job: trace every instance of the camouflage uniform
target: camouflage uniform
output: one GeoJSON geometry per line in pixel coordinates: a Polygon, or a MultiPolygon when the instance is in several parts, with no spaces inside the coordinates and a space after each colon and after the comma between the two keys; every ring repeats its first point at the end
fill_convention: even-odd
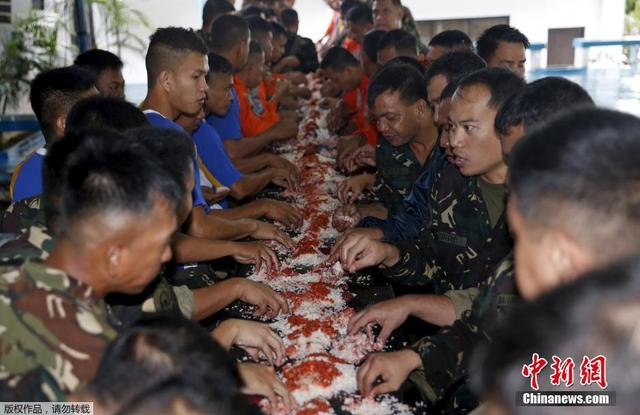
{"type": "MultiPolygon", "coordinates": [[[[2,233],[20,234],[16,239],[0,247],[0,264],[17,266],[21,264],[28,258],[35,258],[46,259],[53,248],[55,240],[46,227],[46,223],[40,197],[32,197],[13,204],[5,212],[2,224],[2,233]]],[[[129,296],[113,295],[108,297],[109,308],[111,323],[117,327],[127,326],[139,318],[143,312],[167,311],[172,312],[180,312],[187,318],[191,317],[195,304],[193,292],[187,286],[173,286],[168,283],[163,271],[159,278],[150,285],[144,293],[136,296],[129,296]]]]}
{"type": "Polygon", "coordinates": [[[103,300],[94,295],[90,287],[68,276],[63,272],[46,266],[38,260],[29,259],[20,267],[0,267],[0,368],[0,391],[2,396],[14,400],[53,400],[61,398],[61,394],[75,391],[94,377],[101,357],[108,343],[116,337],[116,331],[108,321],[106,306],[103,300]]]}
{"type": "Polygon", "coordinates": [[[398,283],[409,285],[427,285],[435,294],[442,294],[450,290],[457,290],[479,286],[483,279],[511,249],[512,243],[506,224],[504,211],[495,226],[491,226],[489,215],[478,185],[479,177],[466,177],[461,175],[455,166],[447,165],[439,174],[432,189],[429,202],[431,211],[430,222],[419,239],[397,242],[400,253],[400,260],[394,266],[381,270],[384,275],[398,283]]]}
{"type": "Polygon", "coordinates": [[[374,218],[367,218],[362,222],[361,226],[367,228],[380,228],[384,234],[384,240],[388,242],[394,242],[405,240],[417,239],[424,229],[425,224],[430,222],[429,196],[434,182],[440,171],[444,168],[447,163],[444,153],[440,147],[436,145],[430,154],[424,166],[422,172],[413,185],[409,194],[404,199],[402,205],[395,214],[389,216],[386,221],[374,218]]]}
{"type": "Polygon", "coordinates": [[[411,379],[419,386],[425,397],[432,402],[436,402],[446,397],[450,397],[447,412],[464,413],[476,407],[478,403],[466,386],[468,358],[475,347],[483,341],[491,340],[490,333],[511,311],[520,300],[514,281],[513,255],[509,253],[502,261],[487,280],[482,284],[479,294],[473,303],[471,310],[467,311],[450,326],[443,327],[436,334],[423,338],[411,347],[421,356],[424,368],[412,374],[411,379]]]}
{"type": "Polygon", "coordinates": [[[402,207],[403,201],[422,172],[423,170],[423,165],[416,157],[409,144],[396,147],[392,146],[386,139],[381,138],[376,148],[375,156],[377,169],[376,178],[372,191],[373,196],[369,198],[371,202],[378,202],[384,205],[388,212],[388,216],[395,215],[402,207]]]}
{"type": "Polygon", "coordinates": [[[411,12],[409,8],[403,5],[403,9],[405,16],[402,20],[402,25],[401,29],[411,34],[416,38],[417,42],[417,46],[420,53],[427,54],[428,48],[423,42],[415,21],[411,12]]]}

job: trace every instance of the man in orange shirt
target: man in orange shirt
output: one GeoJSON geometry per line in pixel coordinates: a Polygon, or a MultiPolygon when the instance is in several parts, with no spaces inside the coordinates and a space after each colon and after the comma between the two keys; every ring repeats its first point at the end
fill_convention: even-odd
{"type": "Polygon", "coordinates": [[[373,28],[373,16],[371,8],[365,4],[361,4],[350,9],[346,16],[348,33],[348,38],[344,41],[342,46],[354,55],[357,59],[361,59],[362,53],[362,45],[365,34],[373,28]]]}
{"type": "Polygon", "coordinates": [[[321,64],[321,68],[324,72],[325,76],[339,86],[344,93],[342,99],[337,103],[329,117],[330,129],[336,132],[340,131],[350,122],[355,128],[355,134],[343,140],[339,146],[338,162],[339,166],[342,160],[355,149],[365,144],[376,146],[378,139],[378,134],[374,124],[369,121],[367,110],[367,90],[369,79],[362,68],[359,61],[348,51],[341,47],[333,47],[327,53],[321,64]]]}

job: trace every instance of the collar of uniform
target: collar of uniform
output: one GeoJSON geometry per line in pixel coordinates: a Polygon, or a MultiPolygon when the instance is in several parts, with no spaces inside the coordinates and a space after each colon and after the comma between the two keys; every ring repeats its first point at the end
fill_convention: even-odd
{"type": "Polygon", "coordinates": [[[99,301],[100,299],[93,291],[93,289],[84,283],[67,275],[64,271],[54,268],[46,266],[40,259],[34,258],[27,258],[21,268],[24,273],[29,279],[33,281],[36,287],[53,291],[64,291],[81,300],[99,301]]]}

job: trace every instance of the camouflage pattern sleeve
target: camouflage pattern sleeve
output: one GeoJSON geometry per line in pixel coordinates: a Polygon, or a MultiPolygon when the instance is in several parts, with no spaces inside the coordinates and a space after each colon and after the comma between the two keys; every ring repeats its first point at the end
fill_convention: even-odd
{"type": "Polygon", "coordinates": [[[400,251],[400,261],[392,267],[381,270],[384,275],[401,284],[420,285],[434,284],[434,294],[442,294],[450,290],[458,290],[479,286],[488,274],[511,249],[512,243],[507,227],[504,212],[495,226],[491,225],[486,207],[482,198],[476,177],[463,177],[455,166],[447,165],[438,176],[432,190],[429,201],[431,212],[431,222],[418,240],[399,241],[396,245],[400,251]]]}
{"type": "Polygon", "coordinates": [[[453,303],[456,319],[460,319],[462,317],[463,313],[471,309],[474,300],[478,295],[480,290],[475,287],[462,290],[451,290],[444,293],[444,296],[448,297],[453,303]]]}
{"type": "MultiPolygon", "coordinates": [[[[466,366],[469,355],[475,346],[482,341],[490,338],[488,333],[497,325],[519,300],[515,287],[513,276],[513,260],[510,254],[499,265],[483,285],[470,310],[463,314],[462,318],[455,321],[453,325],[444,327],[437,333],[422,339],[411,347],[420,355],[423,362],[424,376],[421,382],[415,382],[424,385],[420,387],[431,400],[438,401],[448,394],[451,388],[466,378],[466,366]]],[[[471,402],[467,405],[460,401],[456,404],[475,408],[476,402],[471,402]]]]}
{"type": "Polygon", "coordinates": [[[67,394],[76,390],[93,378],[102,355],[108,343],[116,337],[116,332],[107,320],[107,313],[104,301],[94,296],[89,287],[69,277],[62,272],[48,267],[36,260],[27,260],[21,268],[3,267],[0,272],[0,390],[13,400],[31,401],[36,398],[58,399],[60,392],[67,394]]]}
{"type": "Polygon", "coordinates": [[[22,264],[26,258],[33,257],[42,259],[46,259],[54,244],[54,239],[47,229],[44,212],[40,207],[41,203],[40,197],[31,197],[13,204],[5,211],[2,220],[2,233],[14,234],[16,238],[2,245],[0,252],[0,265],[10,266],[22,264]]]}

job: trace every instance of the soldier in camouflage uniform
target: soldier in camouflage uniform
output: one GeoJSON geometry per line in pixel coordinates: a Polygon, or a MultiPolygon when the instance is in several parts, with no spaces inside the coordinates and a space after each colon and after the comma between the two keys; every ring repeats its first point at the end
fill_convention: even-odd
{"type": "MultiPolygon", "coordinates": [[[[383,219],[390,215],[394,215],[402,205],[403,200],[421,173],[427,168],[429,159],[437,140],[437,131],[432,121],[432,114],[428,106],[423,75],[410,65],[395,65],[381,70],[370,82],[368,96],[368,106],[377,119],[378,130],[385,138],[380,141],[375,151],[376,176],[372,191],[375,195],[376,204],[358,204],[356,209],[346,206],[336,212],[336,218],[349,215],[356,224],[361,217],[373,216],[383,219]]],[[[342,202],[351,202],[360,192],[354,188],[357,178],[346,180],[340,187],[339,195],[342,202]],[[345,198],[348,188],[353,193],[345,198]]]]}
{"type": "MultiPolygon", "coordinates": [[[[169,237],[175,232],[182,197],[186,192],[183,178],[164,168],[160,162],[147,158],[141,148],[131,144],[131,140],[114,132],[94,132],[67,137],[52,147],[44,164],[64,165],[65,169],[57,175],[56,189],[69,189],[65,202],[56,207],[60,218],[64,218],[66,229],[62,230],[50,255],[44,262],[30,258],[20,267],[3,267],[0,271],[0,333],[0,374],[2,395],[15,400],[55,399],[84,385],[95,373],[99,359],[108,342],[115,337],[116,331],[108,319],[104,297],[111,292],[137,293],[152,280],[159,270],[161,262],[170,259],[169,237]],[[123,186],[121,177],[135,176],[138,186],[123,186]],[[124,176],[115,178],[111,171],[117,171],[124,176]],[[72,160],[68,147],[75,148],[72,160]],[[120,250],[118,256],[111,256],[115,250],[120,250]],[[98,225],[102,232],[92,231],[98,225]],[[72,228],[76,233],[68,234],[72,228]]],[[[48,193],[51,184],[45,182],[45,199],[52,196],[48,193]]]]}

